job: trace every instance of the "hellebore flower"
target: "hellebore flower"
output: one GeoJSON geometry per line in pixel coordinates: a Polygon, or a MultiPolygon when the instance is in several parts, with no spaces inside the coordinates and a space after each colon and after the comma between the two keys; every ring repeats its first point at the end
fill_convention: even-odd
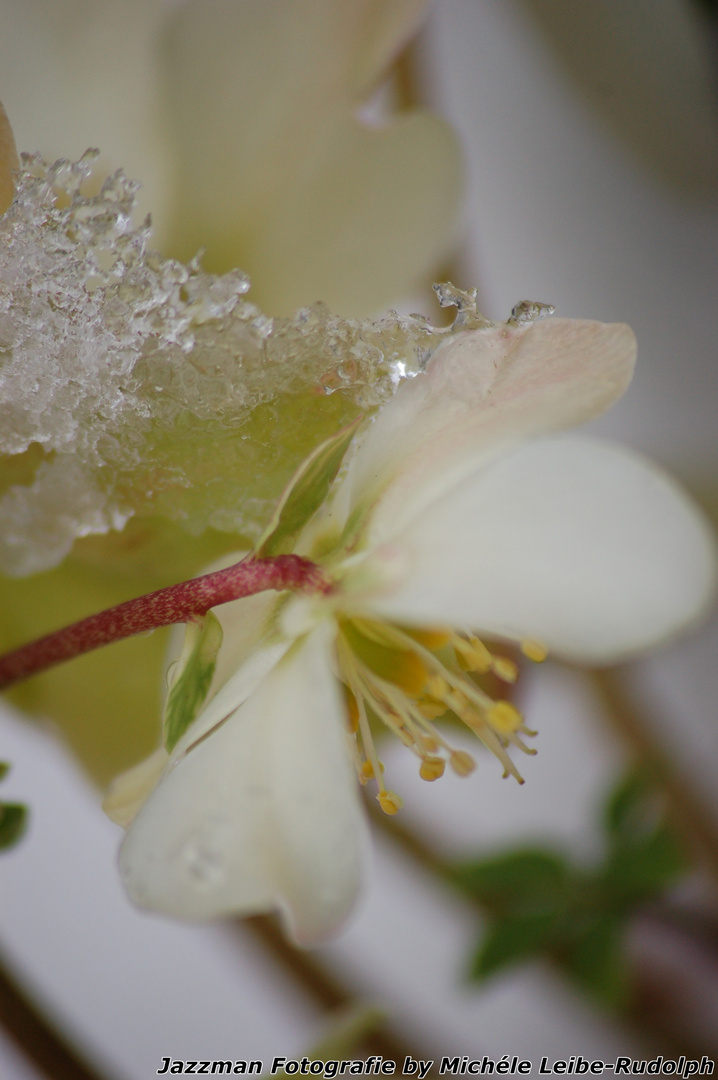
{"type": "MultiPolygon", "coordinates": [[[[489,697],[480,680],[489,669],[508,683],[517,676],[514,663],[490,650],[476,634],[518,644],[529,658],[540,661],[547,652],[585,663],[606,663],[647,648],[683,628],[705,608],[715,580],[715,554],[709,530],[685,496],[658,469],[628,451],[589,440],[547,436],[598,415],[623,393],[630,379],[636,348],[628,327],[570,320],[532,321],[517,318],[456,335],[435,352],[425,373],[405,383],[351,450],[348,466],[316,514],[318,463],[343,454],[352,431],[327,442],[296,475],[258,546],[259,555],[291,549],[317,562],[331,583],[327,593],[312,596],[266,593],[216,609],[225,635],[204,708],[165,728],[167,748],[115,783],[105,806],[113,818],[131,826],[120,853],[120,871],[131,898],[140,905],[190,920],[279,908],[299,942],[314,942],[329,933],[347,916],[359,888],[365,828],[352,761],[361,782],[376,781],[384,812],[395,813],[402,800],[385,785],[369,721],[383,722],[417,757],[422,778],[436,780],[448,765],[463,776],[475,767],[470,755],[454,748],[434,720],[448,711],[465,723],[518,779],[509,748],[526,749],[524,718],[509,701],[489,697]]],[[[203,629],[190,628],[168,698],[169,712],[211,672],[220,629],[212,615],[203,629]]]]}

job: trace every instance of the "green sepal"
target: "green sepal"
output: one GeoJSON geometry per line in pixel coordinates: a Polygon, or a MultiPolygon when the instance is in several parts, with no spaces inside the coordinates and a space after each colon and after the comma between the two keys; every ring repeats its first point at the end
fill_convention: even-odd
{"type": "Polygon", "coordinates": [[[277,505],[270,521],[255,549],[255,557],[270,557],[291,551],[298,534],[324,502],[362,418],[362,416],[319,445],[304,461],[291,479],[277,505]]]}
{"type": "Polygon", "coordinates": [[[211,610],[203,617],[187,624],[182,652],[166,699],[163,721],[163,731],[165,747],[170,753],[197,716],[205,700],[211,684],[223,635],[221,624],[211,610]]]}
{"type": "Polygon", "coordinates": [[[10,848],[20,840],[25,830],[27,823],[27,808],[21,804],[0,803],[0,850],[10,848]]]}

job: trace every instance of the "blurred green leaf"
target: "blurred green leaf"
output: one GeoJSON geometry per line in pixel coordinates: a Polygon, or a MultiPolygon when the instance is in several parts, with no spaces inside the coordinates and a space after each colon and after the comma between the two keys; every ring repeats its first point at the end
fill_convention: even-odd
{"type": "Polygon", "coordinates": [[[583,987],[591,996],[605,1006],[614,1009],[620,1008],[626,1001],[629,989],[628,970],[623,951],[625,919],[619,916],[599,915],[566,951],[561,958],[562,965],[583,987]]]}
{"type": "Polygon", "coordinates": [[[682,852],[676,837],[666,826],[660,826],[640,843],[618,849],[609,855],[603,875],[608,893],[621,905],[632,905],[652,897],[673,885],[688,869],[688,860],[682,852]]]}
{"type": "Polygon", "coordinates": [[[609,1009],[620,1009],[628,999],[630,987],[623,945],[629,920],[641,906],[656,899],[689,869],[689,863],[665,817],[665,811],[651,776],[642,769],[625,776],[611,792],[605,807],[606,855],[600,864],[591,870],[572,865],[558,853],[541,848],[526,848],[459,865],[454,871],[457,884],[480,904],[488,921],[471,965],[470,977],[479,981],[510,965],[540,957],[558,965],[594,999],[609,1009]]]}
{"type": "Polygon", "coordinates": [[[554,853],[538,849],[524,849],[487,859],[459,865],[455,871],[457,883],[489,908],[497,911],[528,912],[555,907],[564,896],[570,875],[570,867],[564,858],[554,853]]]}
{"type": "Polygon", "coordinates": [[[0,780],[4,779],[10,770],[11,766],[9,762],[0,761],[0,780]]]}
{"type": "Polygon", "coordinates": [[[606,830],[611,838],[620,839],[634,834],[645,814],[645,803],[648,790],[648,778],[643,770],[630,771],[618,784],[609,795],[605,808],[604,819],[606,830]]]}
{"type": "Polygon", "coordinates": [[[27,824],[27,808],[20,804],[0,804],[0,850],[8,848],[14,845],[21,839],[27,824]]]}
{"type": "Polygon", "coordinates": [[[540,912],[519,916],[501,917],[492,922],[485,933],[473,961],[469,974],[470,978],[480,980],[505,967],[541,954],[553,942],[561,912],[555,910],[551,912],[540,912]]]}

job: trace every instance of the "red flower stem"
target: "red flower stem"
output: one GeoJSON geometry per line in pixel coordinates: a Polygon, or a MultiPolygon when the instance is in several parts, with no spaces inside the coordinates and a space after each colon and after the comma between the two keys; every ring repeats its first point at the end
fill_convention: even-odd
{"type": "Polygon", "coordinates": [[[329,592],[331,584],[317,565],[298,556],[291,554],[262,559],[247,558],[225,569],[173,585],[122,603],[72,624],[0,657],[0,690],[60,663],[110,643],[163,626],[186,622],[204,615],[213,607],[267,590],[301,590],[329,592]]]}

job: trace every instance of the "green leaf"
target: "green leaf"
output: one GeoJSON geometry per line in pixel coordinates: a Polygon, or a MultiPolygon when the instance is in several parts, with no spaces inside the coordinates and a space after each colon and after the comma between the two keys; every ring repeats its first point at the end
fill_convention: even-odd
{"type": "Polygon", "coordinates": [[[216,616],[210,611],[202,618],[187,624],[182,652],[178,661],[175,674],[166,700],[163,722],[164,739],[166,748],[170,752],[198,714],[205,700],[210,687],[222,638],[222,628],[216,616]]]}
{"type": "Polygon", "coordinates": [[[0,803],[0,849],[5,849],[14,845],[21,839],[27,824],[27,808],[21,804],[0,803]]]}
{"type": "Polygon", "coordinates": [[[457,883],[489,908],[499,912],[528,912],[551,908],[563,903],[570,881],[569,866],[562,857],[552,852],[538,849],[524,849],[480,861],[459,865],[455,870],[457,883]]]}
{"type": "Polygon", "coordinates": [[[562,966],[592,997],[603,1005],[613,1009],[620,1008],[627,1000],[629,988],[628,969],[623,950],[625,919],[609,915],[600,915],[592,921],[561,957],[562,966]]]}
{"type": "Polygon", "coordinates": [[[469,975],[475,980],[481,980],[502,968],[543,954],[553,941],[560,918],[560,912],[553,911],[499,918],[488,927],[475,957],[469,975]]]}
{"type": "Polygon", "coordinates": [[[688,871],[689,864],[674,833],[667,826],[660,826],[640,841],[617,849],[609,855],[604,869],[603,878],[610,896],[625,905],[648,899],[670,887],[688,871]]]}
{"type": "Polygon", "coordinates": [[[653,784],[645,770],[638,769],[628,773],[612,791],[606,805],[604,817],[606,828],[612,843],[616,845],[631,843],[653,829],[659,817],[660,809],[653,784]]]}
{"type": "Polygon", "coordinates": [[[10,770],[11,766],[9,762],[0,761],[0,781],[4,779],[10,770]]]}
{"type": "Polygon", "coordinates": [[[609,851],[603,868],[599,875],[604,889],[615,910],[631,906],[651,898],[673,884],[688,868],[688,859],[683,855],[678,839],[665,823],[662,802],[648,773],[640,769],[629,773],[613,791],[606,806],[605,822],[609,837],[609,851]]]}
{"type": "Polygon", "coordinates": [[[284,492],[265,531],[260,538],[255,551],[256,557],[270,557],[291,551],[298,534],[324,502],[362,418],[359,418],[322,443],[307,457],[294,475],[284,492]]]}

